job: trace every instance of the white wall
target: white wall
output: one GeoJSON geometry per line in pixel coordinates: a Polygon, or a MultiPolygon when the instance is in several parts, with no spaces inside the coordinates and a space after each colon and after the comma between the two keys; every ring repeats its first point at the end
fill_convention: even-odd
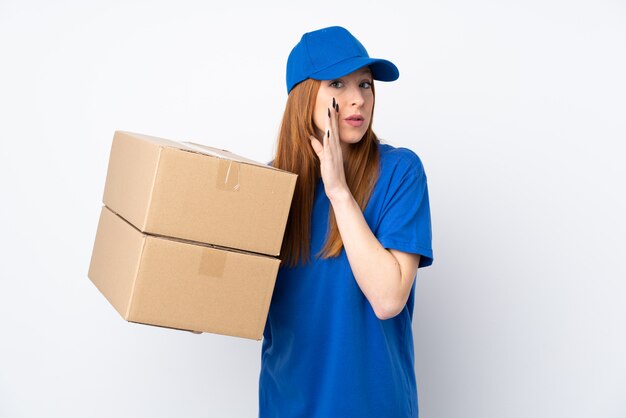
{"type": "Polygon", "coordinates": [[[390,59],[400,67],[401,77],[396,83],[378,83],[375,131],[394,145],[410,147],[422,157],[429,177],[436,263],[418,274],[414,328],[421,417],[429,418],[626,417],[625,193],[626,87],[626,3],[606,0],[424,1],[397,3],[386,1],[341,2],[317,1],[302,7],[295,2],[181,2],[149,1],[56,2],[0,1],[0,168],[2,255],[0,266],[0,417],[256,417],[261,342],[208,334],[199,335],[124,322],[86,277],[99,212],[113,131],[122,129],[222,147],[261,161],[270,160],[285,98],[284,69],[288,52],[304,32],[337,23],[348,28],[365,44],[371,55],[390,59]]]}

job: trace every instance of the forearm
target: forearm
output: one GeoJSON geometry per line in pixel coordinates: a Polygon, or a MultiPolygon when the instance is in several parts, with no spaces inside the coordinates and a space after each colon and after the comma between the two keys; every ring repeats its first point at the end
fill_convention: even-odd
{"type": "Polygon", "coordinates": [[[400,266],[397,260],[391,252],[384,248],[372,232],[363,215],[362,211],[350,192],[347,191],[331,198],[331,202],[348,260],[355,278],[360,288],[372,306],[377,316],[382,319],[395,316],[397,307],[401,304],[402,275],[400,266]]]}

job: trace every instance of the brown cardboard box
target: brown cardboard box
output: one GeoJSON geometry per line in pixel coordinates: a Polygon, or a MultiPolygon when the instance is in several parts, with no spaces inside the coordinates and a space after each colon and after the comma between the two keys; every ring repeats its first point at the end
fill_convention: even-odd
{"type": "Polygon", "coordinates": [[[297,176],[293,174],[238,156],[227,151],[191,143],[183,143],[130,132],[116,131],[113,139],[103,200],[104,204],[143,232],[201,242],[275,256],[279,255],[297,176]]]}
{"type": "Polygon", "coordinates": [[[280,260],[273,257],[218,248],[210,245],[145,234],[106,207],[102,208],[88,275],[96,286],[122,316],[128,321],[174,328],[215,333],[252,339],[261,340],[273,291],[280,260]]]}

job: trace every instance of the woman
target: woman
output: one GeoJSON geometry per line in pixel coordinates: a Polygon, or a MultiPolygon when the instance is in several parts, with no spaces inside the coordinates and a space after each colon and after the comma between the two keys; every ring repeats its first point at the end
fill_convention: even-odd
{"type": "Polygon", "coordinates": [[[398,69],[390,61],[369,58],[365,48],[343,27],[330,27],[305,34],[290,54],[287,65],[287,100],[273,166],[299,174],[281,253],[282,260],[264,334],[259,390],[259,417],[356,417],[397,418],[418,416],[411,320],[414,301],[414,280],[418,268],[432,264],[430,213],[426,178],[421,161],[412,151],[380,143],[371,129],[375,95],[373,80],[392,81],[399,77],[398,69]]]}

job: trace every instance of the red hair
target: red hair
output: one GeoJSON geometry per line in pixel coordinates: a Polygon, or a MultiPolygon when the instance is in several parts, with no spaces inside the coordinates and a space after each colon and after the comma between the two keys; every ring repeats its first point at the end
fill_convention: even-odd
{"type": "MultiPolygon", "coordinates": [[[[319,80],[307,79],[294,87],[289,94],[278,137],[277,149],[273,163],[274,167],[298,174],[298,176],[281,250],[281,264],[288,264],[292,267],[296,266],[300,260],[304,264],[309,262],[312,210],[316,185],[320,177],[320,165],[318,157],[311,146],[309,137],[316,134],[313,119],[313,113],[320,84],[319,80]]],[[[350,145],[349,153],[343,156],[347,184],[356,201],[363,211],[368,202],[379,174],[379,162],[378,139],[372,130],[372,119],[363,137],[358,143],[350,145]]],[[[332,209],[329,212],[329,224],[327,240],[319,255],[325,258],[338,256],[343,248],[343,244],[332,209]]]]}

